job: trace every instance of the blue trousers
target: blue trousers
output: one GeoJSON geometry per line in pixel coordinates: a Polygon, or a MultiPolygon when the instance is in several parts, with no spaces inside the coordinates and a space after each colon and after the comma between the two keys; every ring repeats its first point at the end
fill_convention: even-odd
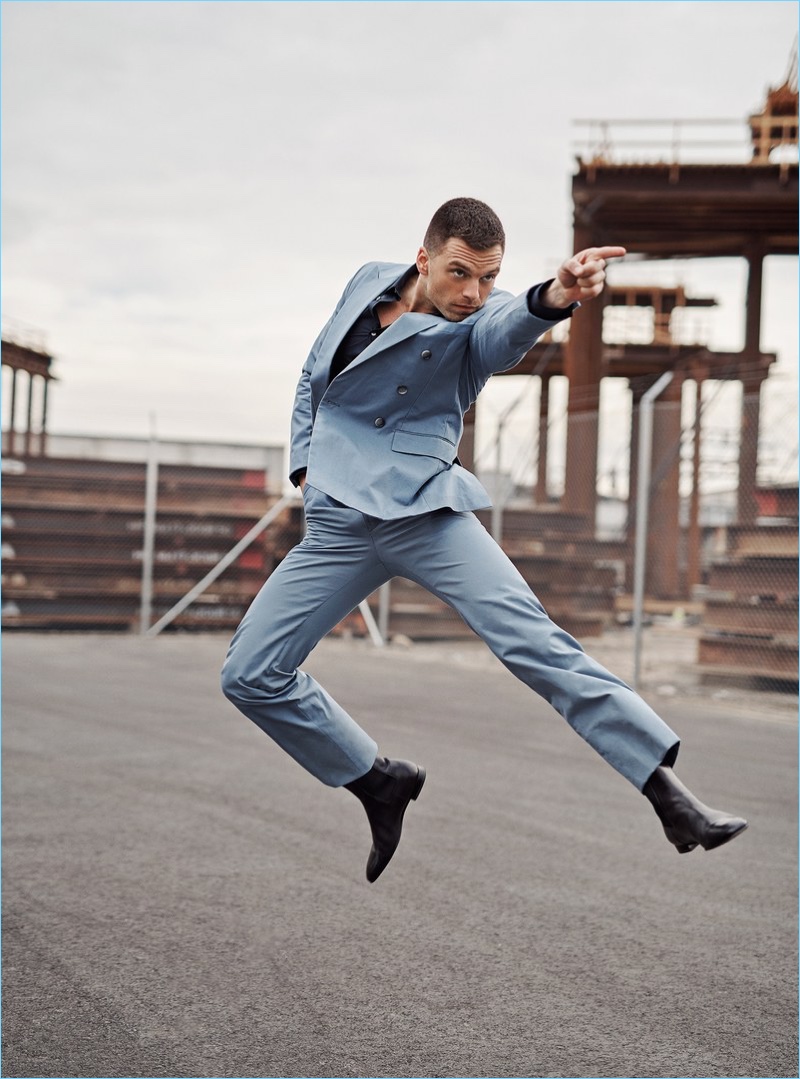
{"type": "Polygon", "coordinates": [[[224,695],[315,777],[330,786],[340,786],[368,772],[379,752],[376,743],[315,679],[298,669],[318,642],[368,595],[394,576],[409,578],[451,605],[514,675],[548,701],[583,739],[640,791],[657,766],[674,762],[680,744],[676,735],[632,689],[587,655],[575,639],[554,624],[515,567],[473,514],[446,510],[384,522],[346,507],[306,483],[304,497],[308,533],[272,573],[250,607],[233,637],[221,676],[224,695]]]}

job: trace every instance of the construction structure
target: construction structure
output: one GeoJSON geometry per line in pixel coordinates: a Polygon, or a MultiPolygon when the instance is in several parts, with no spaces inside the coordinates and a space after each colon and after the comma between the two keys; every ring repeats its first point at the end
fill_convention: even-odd
{"type": "MultiPolygon", "coordinates": [[[[509,374],[537,377],[540,391],[533,431],[538,446],[532,502],[506,510],[498,538],[556,622],[580,638],[598,635],[617,618],[631,582],[640,400],[664,373],[673,376],[654,415],[647,592],[651,602],[672,605],[694,601],[705,622],[698,660],[721,670],[748,668],[791,679],[797,641],[796,494],[763,491],[756,482],[762,387],[777,356],[760,350],[764,258],[798,253],[798,106],[796,57],[782,86],[768,91],[763,109],[748,118],[749,158],[735,164],[684,159],[695,121],[591,121],[592,146],[578,157],[573,181],[574,250],[617,243],[643,260],[737,257],[747,262],[744,348],[722,353],[678,332],[682,314],[693,308],[712,308],[717,297],[691,295],[680,284],[611,284],[599,300],[577,311],[565,337],[546,335],[509,374]],[[702,546],[699,485],[703,384],[709,381],[741,384],[736,519],[710,561],[702,546]],[[601,382],[616,378],[630,391],[627,527],[619,538],[598,541],[596,528],[601,382]],[[550,381],[560,375],[568,381],[564,491],[558,500],[548,488],[550,381]],[[680,484],[681,406],[685,384],[693,384],[695,407],[691,493],[687,520],[682,521],[680,484]],[[631,160],[630,139],[612,139],[615,129],[637,125],[670,136],[659,159],[631,160]],[[647,315],[652,332],[645,344],[615,333],[608,315],[623,310],[647,315]],[[774,522],[768,534],[760,523],[767,517],[774,522]]],[[[137,624],[138,568],[146,470],[144,455],[135,463],[117,461],[116,483],[110,463],[48,459],[47,404],[52,358],[44,349],[4,339],[2,364],[11,370],[10,411],[4,419],[4,452],[21,466],[5,478],[6,537],[12,550],[5,575],[5,626],[100,625],[122,629],[137,624]],[[26,423],[18,430],[18,376],[29,377],[26,423]],[[86,572],[91,562],[103,572],[86,572]]],[[[277,497],[283,470],[200,466],[190,473],[164,461],[160,484],[157,616],[210,566],[277,497]]],[[[235,625],[258,584],[303,532],[299,507],[288,515],[281,535],[266,538],[178,625],[235,625]]],[[[470,634],[445,605],[409,582],[393,582],[390,599],[370,601],[390,633],[419,638],[470,634]]],[[[469,414],[458,455],[467,468],[474,465],[474,408],[469,414]]],[[[495,515],[483,510],[478,515],[497,535],[495,515]]]]}
{"type": "MultiPolygon", "coordinates": [[[[753,606],[765,598],[779,605],[758,631],[764,639],[770,626],[780,626],[779,661],[768,669],[778,678],[796,673],[797,614],[788,610],[796,599],[796,531],[790,518],[784,535],[756,527],[766,501],[756,482],[762,387],[776,356],[760,350],[764,257],[798,254],[798,116],[796,47],[783,85],[768,91],[763,109],[748,119],[751,144],[749,160],[734,164],[684,160],[687,145],[696,154],[699,143],[691,137],[693,124],[723,124],[727,121],[585,121],[595,138],[588,152],[579,156],[572,184],[574,212],[574,251],[605,245],[623,245],[630,255],[653,260],[737,257],[747,262],[744,345],[740,352],[716,352],[701,344],[682,344],[673,333],[672,318],[682,307],[714,305],[714,298],[691,298],[683,289],[641,285],[607,288],[601,301],[587,305],[572,316],[567,337],[558,341],[542,339],[510,374],[533,374],[540,378],[539,417],[533,422],[539,443],[533,508],[526,515],[543,554],[561,555],[577,564],[589,557],[601,568],[610,558],[624,557],[629,587],[634,493],[637,489],[638,406],[643,394],[667,371],[673,376],[655,413],[647,583],[648,597],[683,603],[710,578],[702,564],[699,494],[703,383],[712,379],[741,384],[736,524],[725,559],[781,558],[778,586],[767,583],[762,562],[755,589],[751,560],[740,589],[728,593],[733,607],[753,606]],[[606,545],[599,559],[595,531],[601,382],[607,378],[626,379],[632,397],[629,470],[629,526],[624,542],[606,545]],[[549,382],[555,376],[565,376],[569,386],[564,490],[557,505],[547,487],[549,382]],[[687,529],[681,526],[679,478],[683,386],[693,381],[695,406],[693,479],[687,529]],[[650,312],[653,335],[647,344],[610,340],[604,330],[606,309],[622,305],[650,312]],[[646,140],[612,139],[613,132],[646,128],[646,140]],[[646,144],[645,160],[631,160],[630,149],[646,144]],[[665,150],[652,160],[653,131],[665,150]]],[[[737,667],[732,610],[708,624],[729,638],[701,643],[700,660],[737,667]]],[[[511,511],[504,545],[512,556],[521,542],[511,511]]]]}
{"type": "Polygon", "coordinates": [[[52,368],[54,358],[39,344],[10,337],[2,339],[2,365],[10,371],[7,413],[2,424],[5,435],[4,451],[11,454],[40,455],[46,454],[48,394],[50,384],[55,378],[52,368]],[[20,385],[24,378],[27,382],[26,406],[23,426],[18,426],[18,405],[24,387],[20,385]],[[39,396],[39,408],[35,410],[35,397],[39,396]]]}

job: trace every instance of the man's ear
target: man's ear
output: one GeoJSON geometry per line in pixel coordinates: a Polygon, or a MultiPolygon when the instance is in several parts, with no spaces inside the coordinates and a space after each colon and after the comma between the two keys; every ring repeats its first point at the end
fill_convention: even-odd
{"type": "Polygon", "coordinates": [[[417,255],[416,262],[417,269],[421,276],[427,276],[429,271],[429,265],[430,261],[428,253],[424,247],[420,247],[417,255]]]}

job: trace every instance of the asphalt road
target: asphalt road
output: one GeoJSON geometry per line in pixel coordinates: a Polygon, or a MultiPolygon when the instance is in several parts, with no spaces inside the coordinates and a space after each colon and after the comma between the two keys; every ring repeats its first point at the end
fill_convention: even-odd
{"type": "Polygon", "coordinates": [[[748,816],[751,828],[726,848],[680,856],[667,842],[648,803],[575,736],[561,719],[477,646],[374,649],[364,642],[325,641],[307,664],[368,728],[386,754],[416,759],[429,769],[425,790],[409,811],[403,841],[390,867],[374,886],[363,878],[369,840],[363,809],[349,793],[320,786],[233,709],[218,692],[218,671],[227,643],[221,636],[166,636],[154,641],[120,635],[4,635],[3,872],[3,1076],[369,1077],[543,1076],[797,1076],[797,731],[793,710],[762,710],[757,694],[726,702],[675,696],[656,705],[684,740],[678,772],[704,801],[748,816]]]}

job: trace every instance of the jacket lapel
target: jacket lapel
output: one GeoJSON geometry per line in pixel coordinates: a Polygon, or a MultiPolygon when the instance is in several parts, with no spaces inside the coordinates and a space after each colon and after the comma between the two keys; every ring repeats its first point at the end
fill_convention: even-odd
{"type": "MultiPolygon", "coordinates": [[[[336,351],[349,330],[371,301],[400,279],[410,267],[388,264],[379,268],[377,273],[368,275],[354,287],[332,324],[311,376],[312,391],[316,400],[320,401],[328,386],[331,365],[336,351]]],[[[346,370],[350,371],[384,349],[394,345],[416,332],[440,321],[437,316],[406,313],[384,330],[356,359],[346,370]]]]}
{"type": "Polygon", "coordinates": [[[436,315],[406,312],[397,319],[363,350],[360,354],[341,374],[345,374],[352,371],[375,356],[376,354],[396,345],[418,332],[441,322],[441,317],[436,315]]]}

